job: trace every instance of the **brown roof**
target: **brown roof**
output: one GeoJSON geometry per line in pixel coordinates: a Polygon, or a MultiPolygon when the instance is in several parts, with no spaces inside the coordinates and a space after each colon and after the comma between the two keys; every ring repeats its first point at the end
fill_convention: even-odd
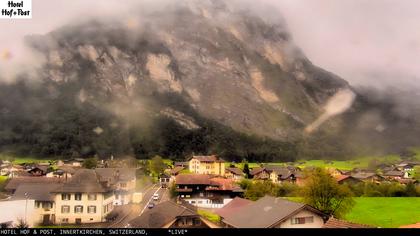
{"type": "Polygon", "coordinates": [[[192,159],[196,159],[200,161],[201,162],[225,162],[224,160],[214,155],[209,155],[211,156],[193,156],[192,159]]]}
{"type": "Polygon", "coordinates": [[[269,196],[265,196],[257,201],[241,207],[236,210],[236,214],[231,214],[227,215],[223,220],[223,222],[233,227],[238,228],[269,228],[285,220],[289,219],[289,217],[295,214],[304,209],[314,212],[320,216],[324,216],[323,213],[305,204],[289,201],[281,198],[277,198],[269,196]]]}
{"type": "Polygon", "coordinates": [[[158,204],[153,208],[145,212],[140,216],[134,219],[129,222],[130,227],[139,228],[161,228],[165,225],[171,222],[180,216],[193,216],[200,217],[196,211],[195,207],[187,203],[178,204],[172,201],[165,201],[165,202],[158,204]]]}
{"type": "Polygon", "coordinates": [[[367,179],[373,177],[377,176],[375,177],[383,178],[383,177],[376,174],[377,173],[369,172],[360,172],[356,173],[351,175],[351,176],[357,179],[367,179]]]}
{"type": "Polygon", "coordinates": [[[210,179],[211,178],[210,175],[194,174],[180,174],[176,176],[176,184],[183,185],[209,185],[211,184],[210,179]]]}
{"type": "Polygon", "coordinates": [[[228,203],[223,207],[215,211],[215,213],[224,218],[232,214],[235,214],[237,210],[249,204],[253,203],[252,201],[242,198],[237,197],[228,203]]]}
{"type": "Polygon", "coordinates": [[[79,169],[71,179],[58,188],[51,192],[64,193],[100,193],[107,192],[110,190],[101,183],[98,175],[95,170],[87,169],[79,169]]]}
{"type": "Polygon", "coordinates": [[[337,219],[333,217],[332,217],[324,224],[323,228],[375,228],[375,227],[367,225],[354,223],[342,220],[337,219]]]}
{"type": "Polygon", "coordinates": [[[229,167],[231,168],[226,168],[226,171],[228,171],[236,175],[243,175],[243,171],[239,168],[235,167],[229,167]]]}
{"type": "Polygon", "coordinates": [[[56,183],[60,183],[64,181],[64,179],[58,178],[38,177],[15,177],[17,178],[13,178],[9,179],[4,189],[7,191],[15,191],[20,184],[43,184],[56,183]]]}
{"type": "Polygon", "coordinates": [[[177,174],[181,171],[185,169],[185,168],[181,166],[178,166],[174,167],[174,168],[170,170],[170,174],[172,175],[176,175],[177,174]]]}
{"type": "Polygon", "coordinates": [[[392,170],[394,171],[389,171],[384,174],[384,176],[396,176],[403,177],[405,173],[402,171],[398,171],[392,170]]]}
{"type": "Polygon", "coordinates": [[[266,170],[265,168],[261,167],[254,167],[256,168],[252,168],[250,172],[250,175],[255,175],[260,173],[265,170],[266,170]]]}
{"type": "Polygon", "coordinates": [[[228,179],[220,177],[210,178],[210,187],[206,188],[207,190],[211,190],[230,191],[240,191],[242,190],[236,182],[232,179],[228,179]]]}

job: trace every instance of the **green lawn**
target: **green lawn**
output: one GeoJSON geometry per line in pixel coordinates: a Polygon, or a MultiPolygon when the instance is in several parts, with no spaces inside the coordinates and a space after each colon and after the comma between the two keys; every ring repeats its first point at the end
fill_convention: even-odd
{"type": "Polygon", "coordinates": [[[7,176],[0,176],[0,192],[3,191],[4,186],[7,179],[7,176]]]}
{"type": "Polygon", "coordinates": [[[355,198],[356,204],[350,213],[346,215],[345,219],[352,222],[372,225],[385,228],[391,228],[420,222],[420,198],[394,197],[361,197],[359,198],[355,198]]]}
{"type": "Polygon", "coordinates": [[[217,223],[221,222],[220,221],[220,216],[216,214],[209,211],[199,209],[198,212],[198,214],[212,222],[217,223]]]}
{"type": "Polygon", "coordinates": [[[51,160],[51,159],[40,158],[24,156],[18,156],[9,154],[1,153],[0,154],[0,160],[6,160],[13,161],[14,164],[31,163],[38,163],[47,162],[51,160]]]}

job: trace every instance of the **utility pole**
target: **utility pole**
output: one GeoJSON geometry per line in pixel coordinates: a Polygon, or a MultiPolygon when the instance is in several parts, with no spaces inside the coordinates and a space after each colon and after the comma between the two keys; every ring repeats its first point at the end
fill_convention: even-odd
{"type": "Polygon", "coordinates": [[[28,194],[26,191],[24,195],[25,195],[25,200],[26,198],[25,203],[25,224],[27,224],[27,208],[28,198],[28,194]]]}

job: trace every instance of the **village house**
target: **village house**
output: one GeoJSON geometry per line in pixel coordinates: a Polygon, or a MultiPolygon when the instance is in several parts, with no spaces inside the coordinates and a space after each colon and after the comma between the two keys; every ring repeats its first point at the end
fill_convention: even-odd
{"type": "Polygon", "coordinates": [[[281,198],[277,198],[269,196],[266,196],[254,202],[241,200],[236,198],[215,213],[221,217],[221,224],[227,228],[321,228],[329,217],[322,212],[308,205],[289,201],[281,198]]]}
{"type": "Polygon", "coordinates": [[[373,172],[358,172],[351,175],[352,177],[362,181],[365,182],[378,183],[382,182],[385,178],[373,172]]]}
{"type": "Polygon", "coordinates": [[[266,168],[262,167],[255,167],[250,170],[250,177],[251,177],[255,180],[266,180],[270,179],[270,173],[266,168]]]}
{"type": "Polygon", "coordinates": [[[52,171],[46,174],[46,177],[53,178],[70,178],[75,174],[78,169],[77,167],[67,166],[61,166],[54,171],[52,171]]]}
{"type": "Polygon", "coordinates": [[[185,202],[180,202],[166,201],[159,204],[155,207],[145,212],[140,216],[130,221],[128,227],[137,228],[212,228],[216,226],[210,222],[202,217],[197,213],[197,208],[185,202]]]}
{"type": "Polygon", "coordinates": [[[175,166],[174,168],[169,171],[169,175],[170,174],[172,180],[175,180],[175,177],[182,172],[185,168],[186,167],[179,166],[175,166]]]}
{"type": "Polygon", "coordinates": [[[50,192],[60,187],[62,183],[32,183],[30,184],[20,184],[17,188],[14,194],[12,195],[11,200],[33,200],[33,203],[27,205],[26,207],[30,208],[34,214],[31,215],[32,221],[35,225],[51,225],[55,223],[55,205],[54,201],[56,196],[50,192]]]}
{"type": "Polygon", "coordinates": [[[362,180],[355,178],[349,175],[334,175],[336,176],[332,176],[336,179],[337,183],[342,184],[354,184],[361,183],[362,181],[362,180]]]}
{"type": "Polygon", "coordinates": [[[162,188],[167,188],[169,185],[171,180],[171,176],[170,175],[166,173],[163,173],[159,175],[159,182],[162,188]]]}
{"type": "Polygon", "coordinates": [[[174,162],[174,167],[184,167],[185,169],[189,169],[189,162],[174,162]]]}
{"type": "Polygon", "coordinates": [[[243,193],[243,189],[240,188],[233,179],[228,179],[220,177],[212,177],[211,175],[189,174],[179,174],[176,178],[176,191],[179,198],[195,206],[206,208],[220,208],[237,196],[241,196],[243,193]]]}
{"type": "Polygon", "coordinates": [[[80,169],[71,179],[60,187],[50,192],[54,194],[55,210],[56,208],[55,215],[56,223],[65,224],[77,224],[86,223],[103,222],[106,220],[105,216],[113,210],[113,203],[115,199],[114,193],[112,188],[110,182],[101,180],[98,174],[94,170],[86,169],[80,169]]]}
{"type": "Polygon", "coordinates": [[[297,178],[302,176],[300,169],[292,167],[272,166],[264,166],[262,167],[258,167],[254,168],[250,171],[250,175],[252,176],[254,180],[271,180],[271,182],[276,183],[288,182],[292,183],[296,183],[297,179],[297,178]]]}
{"type": "Polygon", "coordinates": [[[210,155],[212,156],[193,156],[190,160],[188,166],[189,164],[189,170],[191,173],[200,174],[207,174],[223,176],[225,175],[225,161],[222,159],[214,155],[210,155]]]}
{"type": "Polygon", "coordinates": [[[237,181],[241,180],[243,179],[245,174],[243,172],[240,168],[234,167],[228,167],[230,168],[226,168],[225,173],[225,177],[233,179],[237,181]]]}
{"type": "Polygon", "coordinates": [[[9,194],[14,194],[18,187],[23,184],[32,185],[38,184],[42,185],[43,184],[48,185],[46,184],[62,183],[66,180],[58,178],[37,177],[32,177],[26,176],[24,177],[18,177],[9,179],[6,184],[4,188],[5,192],[9,194]]]}
{"type": "Polygon", "coordinates": [[[136,183],[136,169],[132,168],[96,168],[95,171],[99,177],[100,182],[105,182],[112,187],[115,196],[114,205],[124,205],[129,203],[132,201],[132,197],[135,191],[136,183]]]}
{"type": "Polygon", "coordinates": [[[400,180],[405,178],[409,178],[408,172],[396,170],[391,170],[393,171],[389,171],[383,174],[384,177],[389,179],[392,180],[400,180]]]}
{"type": "Polygon", "coordinates": [[[35,166],[28,171],[28,173],[29,173],[34,176],[45,176],[48,172],[49,166],[43,165],[37,165],[35,166]]]}

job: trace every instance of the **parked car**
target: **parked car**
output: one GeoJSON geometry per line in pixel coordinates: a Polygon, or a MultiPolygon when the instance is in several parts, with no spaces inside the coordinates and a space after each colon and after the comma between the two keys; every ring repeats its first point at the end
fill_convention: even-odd
{"type": "Polygon", "coordinates": [[[155,204],[151,202],[151,203],[148,204],[148,208],[150,209],[154,207],[155,205],[155,204]]]}
{"type": "Polygon", "coordinates": [[[153,196],[153,200],[157,201],[158,199],[159,201],[159,194],[155,193],[153,196]]]}

